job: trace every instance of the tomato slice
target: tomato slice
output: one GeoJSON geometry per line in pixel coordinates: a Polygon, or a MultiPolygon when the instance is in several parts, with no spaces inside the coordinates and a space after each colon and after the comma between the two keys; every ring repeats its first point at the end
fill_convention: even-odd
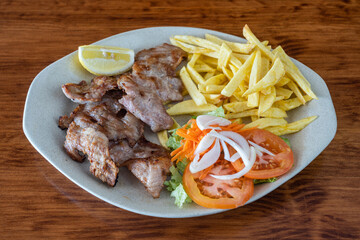
{"type": "MultiPolygon", "coordinates": [[[[189,164],[185,170],[183,177],[183,185],[185,190],[191,199],[196,203],[204,207],[210,208],[229,209],[244,205],[249,200],[253,194],[254,188],[253,180],[245,177],[231,180],[220,180],[212,177],[208,174],[204,179],[200,179],[200,173],[192,174],[189,169],[189,164]]],[[[219,160],[214,166],[209,174],[220,175],[234,174],[237,171],[227,162],[219,160]]]]}
{"type": "MultiPolygon", "coordinates": [[[[293,153],[290,147],[279,137],[268,131],[260,129],[252,129],[250,130],[241,132],[241,135],[246,139],[251,141],[275,154],[275,157],[265,153],[264,152],[262,157],[257,157],[254,165],[250,171],[244,177],[255,179],[266,179],[279,176],[284,174],[292,168],[293,164],[293,153]]],[[[241,163],[240,169],[242,169],[244,165],[241,163]]],[[[235,168],[237,168],[236,166],[239,162],[235,163],[235,168]]]]}

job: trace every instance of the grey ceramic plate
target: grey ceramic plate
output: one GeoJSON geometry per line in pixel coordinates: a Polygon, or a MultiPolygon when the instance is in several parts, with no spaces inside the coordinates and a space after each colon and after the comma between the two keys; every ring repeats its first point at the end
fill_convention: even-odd
{"type": "MultiPolygon", "coordinates": [[[[66,133],[57,127],[57,122],[60,115],[69,114],[75,105],[62,94],[61,85],[70,82],[78,82],[83,79],[91,80],[93,76],[81,67],[77,57],[77,52],[73,52],[47,67],[36,76],[29,89],[26,101],[23,119],[23,127],[25,134],[35,149],[57,169],[68,178],[80,187],[101,199],[116,206],[136,213],[159,217],[178,218],[202,216],[221,212],[225,210],[203,208],[193,203],[187,205],[181,210],[174,205],[174,199],[170,197],[167,191],[163,190],[159,199],[153,199],[145,190],[142,184],[125,169],[120,169],[118,181],[115,187],[109,187],[91,175],[89,171],[89,163],[80,164],[70,159],[62,148],[66,133]]],[[[289,112],[289,122],[313,115],[319,116],[317,120],[298,133],[289,136],[294,151],[295,161],[293,168],[276,182],[256,186],[254,194],[247,204],[259,199],[283,184],[302,170],[321,153],[334,137],[337,126],[336,115],[328,89],[323,79],[313,71],[298,61],[293,60],[311,84],[313,90],[319,98],[298,109],[289,112]]],[[[194,35],[203,37],[206,32],[228,40],[244,42],[244,39],[231,35],[205,29],[182,27],[156,27],[136,30],[119,34],[102,40],[94,44],[125,47],[137,51],[155,46],[165,42],[169,42],[169,37],[178,34],[194,35]]],[[[156,136],[148,132],[146,137],[152,141],[157,142],[156,136]]]]}

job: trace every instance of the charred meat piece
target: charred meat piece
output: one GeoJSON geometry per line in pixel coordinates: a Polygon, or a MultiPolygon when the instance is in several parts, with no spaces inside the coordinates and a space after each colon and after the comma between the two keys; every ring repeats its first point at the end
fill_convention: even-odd
{"type": "Polygon", "coordinates": [[[141,85],[139,85],[133,81],[133,76],[129,74],[121,75],[118,80],[118,84],[119,88],[124,90],[125,94],[119,101],[124,107],[138,118],[151,127],[151,130],[155,132],[171,128],[173,124],[173,120],[167,113],[160,99],[155,92],[149,90],[141,85]]]}
{"type": "Polygon", "coordinates": [[[106,108],[105,104],[101,104],[90,108],[85,107],[84,112],[90,116],[93,119],[101,126],[105,129],[105,134],[110,140],[114,140],[127,139],[132,146],[139,140],[143,133],[143,123],[139,120],[133,115],[129,112],[126,113],[124,117],[120,118],[106,108]]]}
{"type": "Polygon", "coordinates": [[[159,198],[161,190],[164,185],[163,184],[166,178],[169,173],[169,169],[171,165],[170,157],[161,155],[159,156],[154,155],[148,158],[140,158],[131,160],[126,162],[126,165],[131,172],[142,182],[146,189],[154,198],[159,198]]]}
{"type": "Polygon", "coordinates": [[[132,148],[129,144],[128,141],[124,140],[117,142],[110,142],[109,149],[111,157],[117,166],[119,167],[123,166],[126,161],[137,158],[148,158],[152,156],[169,156],[169,152],[161,146],[155,144],[148,141],[144,138],[141,138],[132,148]]]}
{"type": "Polygon", "coordinates": [[[62,89],[66,97],[67,97],[73,101],[82,104],[89,102],[99,102],[107,91],[114,89],[117,87],[116,79],[114,77],[102,76],[98,76],[93,79],[89,85],[86,81],[81,81],[79,84],[71,83],[66,84],[62,86],[62,89]]]}
{"type": "Polygon", "coordinates": [[[63,115],[65,116],[60,116],[58,125],[62,130],[67,129],[70,124],[74,119],[77,114],[81,112],[85,109],[89,110],[96,106],[101,104],[105,104],[106,108],[115,114],[118,114],[123,108],[123,106],[118,101],[122,96],[123,95],[122,91],[116,90],[113,90],[109,91],[105,94],[100,102],[90,102],[85,104],[81,104],[76,107],[69,116],[63,115]]]}
{"type": "Polygon", "coordinates": [[[75,160],[84,159],[84,155],[87,155],[88,159],[90,162],[90,172],[95,176],[105,182],[110,186],[114,186],[116,181],[117,175],[119,170],[111,159],[108,147],[109,141],[105,134],[91,127],[83,128],[77,125],[74,120],[70,125],[67,131],[66,139],[64,147],[70,156],[75,160]]]}
{"type": "Polygon", "coordinates": [[[101,130],[105,134],[109,140],[114,140],[127,139],[131,146],[132,146],[142,137],[144,129],[143,123],[129,112],[128,112],[122,117],[120,117],[112,111],[109,110],[105,103],[99,104],[89,104],[79,105],[70,115],[70,117],[66,116],[59,117],[59,127],[63,129],[68,128],[69,124],[73,121],[79,126],[84,127],[91,127],[97,130],[101,130]]]}
{"type": "Polygon", "coordinates": [[[136,54],[135,61],[132,70],[134,81],[147,89],[151,89],[155,91],[163,102],[172,101],[181,101],[183,98],[182,94],[183,86],[181,80],[175,76],[175,72],[176,68],[187,55],[184,51],[177,47],[165,43],[162,45],[154,48],[143,50],[136,54]]]}

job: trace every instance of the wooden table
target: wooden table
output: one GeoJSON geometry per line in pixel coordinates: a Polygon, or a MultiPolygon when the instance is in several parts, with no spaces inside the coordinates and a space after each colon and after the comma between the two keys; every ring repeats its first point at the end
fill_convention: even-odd
{"type": "Polygon", "coordinates": [[[49,1],[1,0],[0,5],[0,78],[0,118],[2,125],[0,132],[1,153],[0,163],[0,239],[36,239],[40,238],[85,239],[99,237],[106,239],[135,239],[140,238],[179,239],[183,238],[202,239],[321,239],[360,239],[360,176],[359,172],[360,134],[360,43],[360,2],[354,0],[332,1],[313,0],[309,1],[191,1],[187,0],[175,1],[112,1],[49,1]],[[37,73],[54,61],[75,50],[80,45],[87,44],[115,34],[139,28],[171,25],[207,28],[241,36],[243,25],[247,23],[261,40],[268,39],[273,46],[281,44],[289,55],[299,60],[317,72],[326,82],[332,96],[338,119],[338,130],[334,140],[306,169],[275,191],[250,205],[220,214],[205,217],[185,219],[162,219],[138,215],[115,207],[98,199],[75,185],[49,164],[29,143],[22,131],[23,109],[28,88],[37,73]]]}

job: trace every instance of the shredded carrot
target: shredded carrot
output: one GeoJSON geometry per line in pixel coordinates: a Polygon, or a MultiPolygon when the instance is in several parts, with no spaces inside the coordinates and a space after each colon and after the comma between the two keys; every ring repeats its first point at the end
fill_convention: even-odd
{"type": "MultiPolygon", "coordinates": [[[[172,156],[171,160],[178,162],[186,158],[190,161],[193,161],[194,157],[194,153],[202,138],[206,136],[212,129],[200,130],[196,123],[196,119],[190,119],[187,124],[186,124],[181,128],[177,129],[176,134],[182,137],[183,139],[181,142],[181,147],[178,148],[171,152],[171,156],[172,156]]],[[[256,127],[248,129],[243,129],[246,124],[238,124],[234,122],[226,126],[221,126],[215,125],[212,127],[220,127],[222,131],[232,131],[238,133],[256,128],[256,127]]],[[[236,161],[231,163],[236,170],[236,171],[240,171],[243,167],[243,162],[239,159],[236,161]]],[[[213,166],[208,167],[210,168],[205,169],[199,173],[201,179],[205,178],[209,173],[212,170],[213,166]]],[[[209,151],[213,147],[215,143],[213,143],[210,147],[199,155],[202,156],[209,151]]],[[[230,152],[230,156],[236,152],[231,146],[227,146],[230,152]]],[[[220,145],[222,152],[222,145],[220,145]]]]}

